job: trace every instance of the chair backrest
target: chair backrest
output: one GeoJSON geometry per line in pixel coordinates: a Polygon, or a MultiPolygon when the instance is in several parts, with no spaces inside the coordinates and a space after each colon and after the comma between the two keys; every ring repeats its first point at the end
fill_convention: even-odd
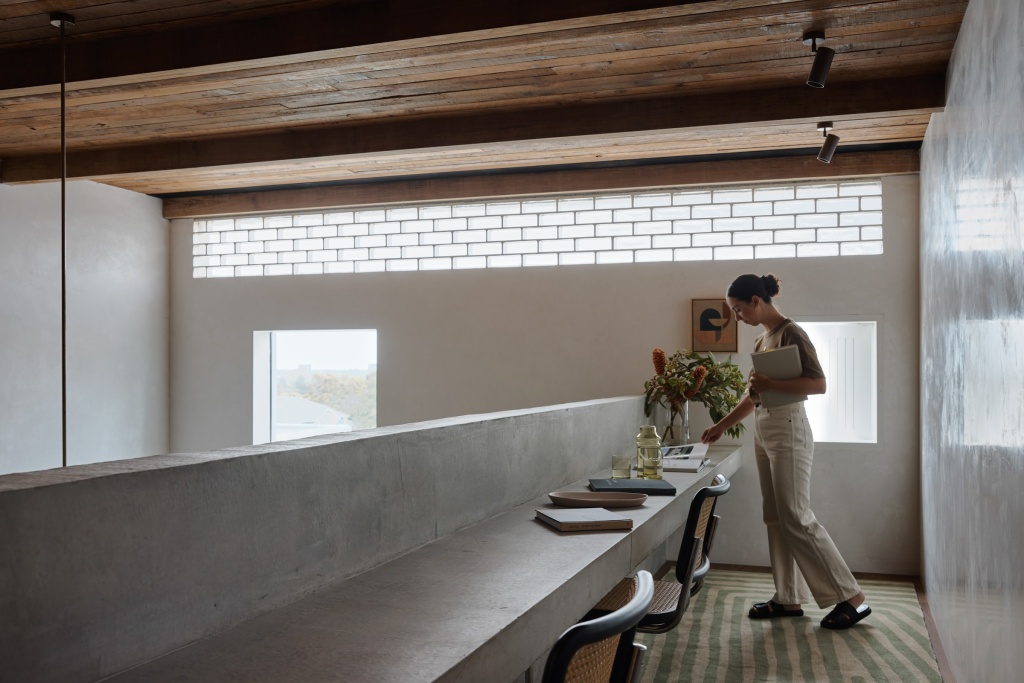
{"type": "Polygon", "coordinates": [[[724,475],[718,474],[714,479],[711,486],[701,488],[695,495],[690,506],[677,561],[677,578],[687,588],[691,582],[692,577],[684,581],[679,568],[685,568],[693,557],[693,574],[703,578],[711,564],[707,552],[710,547],[711,534],[714,524],[714,510],[718,498],[729,491],[731,484],[724,475]]]}
{"type": "Polygon", "coordinates": [[[678,599],[670,619],[664,623],[654,624],[642,630],[646,632],[662,633],[672,629],[680,622],[683,614],[687,611],[693,594],[689,588],[693,580],[700,548],[699,543],[684,544],[690,548],[691,557],[682,564],[677,563],[675,570],[675,575],[681,586],[678,599]]]}
{"type": "Polygon", "coordinates": [[[626,681],[630,673],[630,665],[636,653],[633,643],[637,624],[648,611],[654,595],[653,578],[649,572],[641,570],[636,574],[634,595],[622,608],[603,616],[576,624],[561,635],[549,654],[543,674],[542,683],[601,683],[626,681]]]}

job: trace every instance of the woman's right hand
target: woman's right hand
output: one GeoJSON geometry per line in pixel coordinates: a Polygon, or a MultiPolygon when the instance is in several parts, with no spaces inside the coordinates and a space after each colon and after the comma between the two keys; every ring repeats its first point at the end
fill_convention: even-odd
{"type": "Polygon", "coordinates": [[[709,444],[713,444],[721,437],[725,430],[721,427],[719,423],[717,423],[706,429],[702,434],[701,439],[702,443],[709,444]]]}

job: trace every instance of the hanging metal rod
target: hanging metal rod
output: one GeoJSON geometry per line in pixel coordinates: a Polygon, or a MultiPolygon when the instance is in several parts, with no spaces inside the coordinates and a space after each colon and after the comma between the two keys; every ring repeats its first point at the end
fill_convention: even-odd
{"type": "Polygon", "coordinates": [[[74,26],[74,19],[70,14],[59,12],[50,14],[50,24],[60,29],[60,113],[61,181],[60,187],[61,203],[61,381],[62,407],[62,467],[67,467],[68,446],[67,431],[67,265],[66,194],[67,166],[66,141],[66,55],[65,36],[67,28],[74,26]]]}

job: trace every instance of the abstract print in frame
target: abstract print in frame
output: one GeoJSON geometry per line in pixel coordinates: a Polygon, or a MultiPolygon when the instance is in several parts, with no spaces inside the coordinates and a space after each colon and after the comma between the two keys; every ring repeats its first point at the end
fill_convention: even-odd
{"type": "Polygon", "coordinates": [[[692,351],[733,352],[738,351],[737,322],[725,299],[693,299],[692,304],[692,351]]]}

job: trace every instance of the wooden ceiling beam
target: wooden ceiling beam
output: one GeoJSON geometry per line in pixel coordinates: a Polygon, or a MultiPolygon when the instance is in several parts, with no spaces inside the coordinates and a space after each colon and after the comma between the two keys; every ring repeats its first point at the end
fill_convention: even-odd
{"type": "MultiPolygon", "coordinates": [[[[877,51],[873,36],[879,32],[898,31],[903,42],[938,24],[959,25],[967,0],[832,0],[826,3],[797,0],[678,0],[498,0],[482,3],[472,0],[447,0],[438,3],[408,0],[307,0],[276,3],[262,0],[255,7],[226,1],[202,3],[177,1],[189,5],[174,12],[149,12],[135,3],[128,13],[117,2],[84,8],[68,40],[68,76],[73,90],[86,84],[135,85],[146,83],[147,74],[199,77],[213,73],[297,65],[311,61],[346,57],[370,64],[393,52],[451,46],[466,48],[507,43],[528,56],[537,41],[568,45],[586,44],[596,34],[624,34],[608,41],[612,55],[644,45],[683,52],[689,47],[716,52],[726,45],[773,45],[771,52],[800,50],[799,34],[810,25],[828,29],[830,39],[843,55],[855,50],[877,51]]],[[[17,64],[19,68],[0,71],[0,90],[22,95],[50,92],[58,80],[57,37],[37,2],[23,3],[29,9],[0,12],[0,63],[17,64]]],[[[443,58],[446,50],[434,51],[443,58]]]]}
{"type": "MultiPolygon", "coordinates": [[[[143,33],[135,26],[128,36],[110,30],[97,36],[80,36],[71,31],[67,51],[68,78],[71,82],[113,78],[125,76],[311,53],[327,50],[540,23],[571,20],[697,3],[701,0],[488,0],[446,0],[442,5],[414,0],[353,0],[309,7],[250,19],[230,15],[211,17],[204,25],[175,28],[159,25],[143,33]]],[[[0,52],[0,62],[19,66],[0,71],[0,90],[39,87],[59,82],[57,45],[50,43],[16,46],[0,52]]],[[[78,32],[89,32],[89,21],[81,21],[78,32]]],[[[728,0],[727,7],[739,0],[728,0]]]]}
{"type": "MultiPolygon", "coordinates": [[[[844,83],[841,89],[815,90],[804,86],[756,91],[537,108],[518,111],[455,115],[396,121],[363,123],[249,136],[159,143],[122,148],[72,152],[68,156],[68,177],[103,181],[103,177],[194,169],[209,169],[303,161],[321,163],[352,156],[392,153],[400,151],[529,141],[558,140],[582,136],[633,135],[681,129],[706,129],[708,134],[727,126],[879,115],[894,112],[928,113],[942,110],[944,103],[944,75],[844,83]]],[[[60,177],[59,154],[4,158],[0,171],[0,183],[39,182],[60,177]]]]}
{"type": "Polygon", "coordinates": [[[478,200],[503,197],[586,192],[605,192],[683,186],[873,176],[915,173],[919,171],[919,153],[916,149],[872,152],[844,152],[840,150],[830,164],[822,164],[810,155],[754,159],[662,164],[627,167],[496,174],[342,185],[326,187],[247,192],[165,199],[163,205],[164,217],[168,219],[278,213],[388,204],[478,200]]]}

